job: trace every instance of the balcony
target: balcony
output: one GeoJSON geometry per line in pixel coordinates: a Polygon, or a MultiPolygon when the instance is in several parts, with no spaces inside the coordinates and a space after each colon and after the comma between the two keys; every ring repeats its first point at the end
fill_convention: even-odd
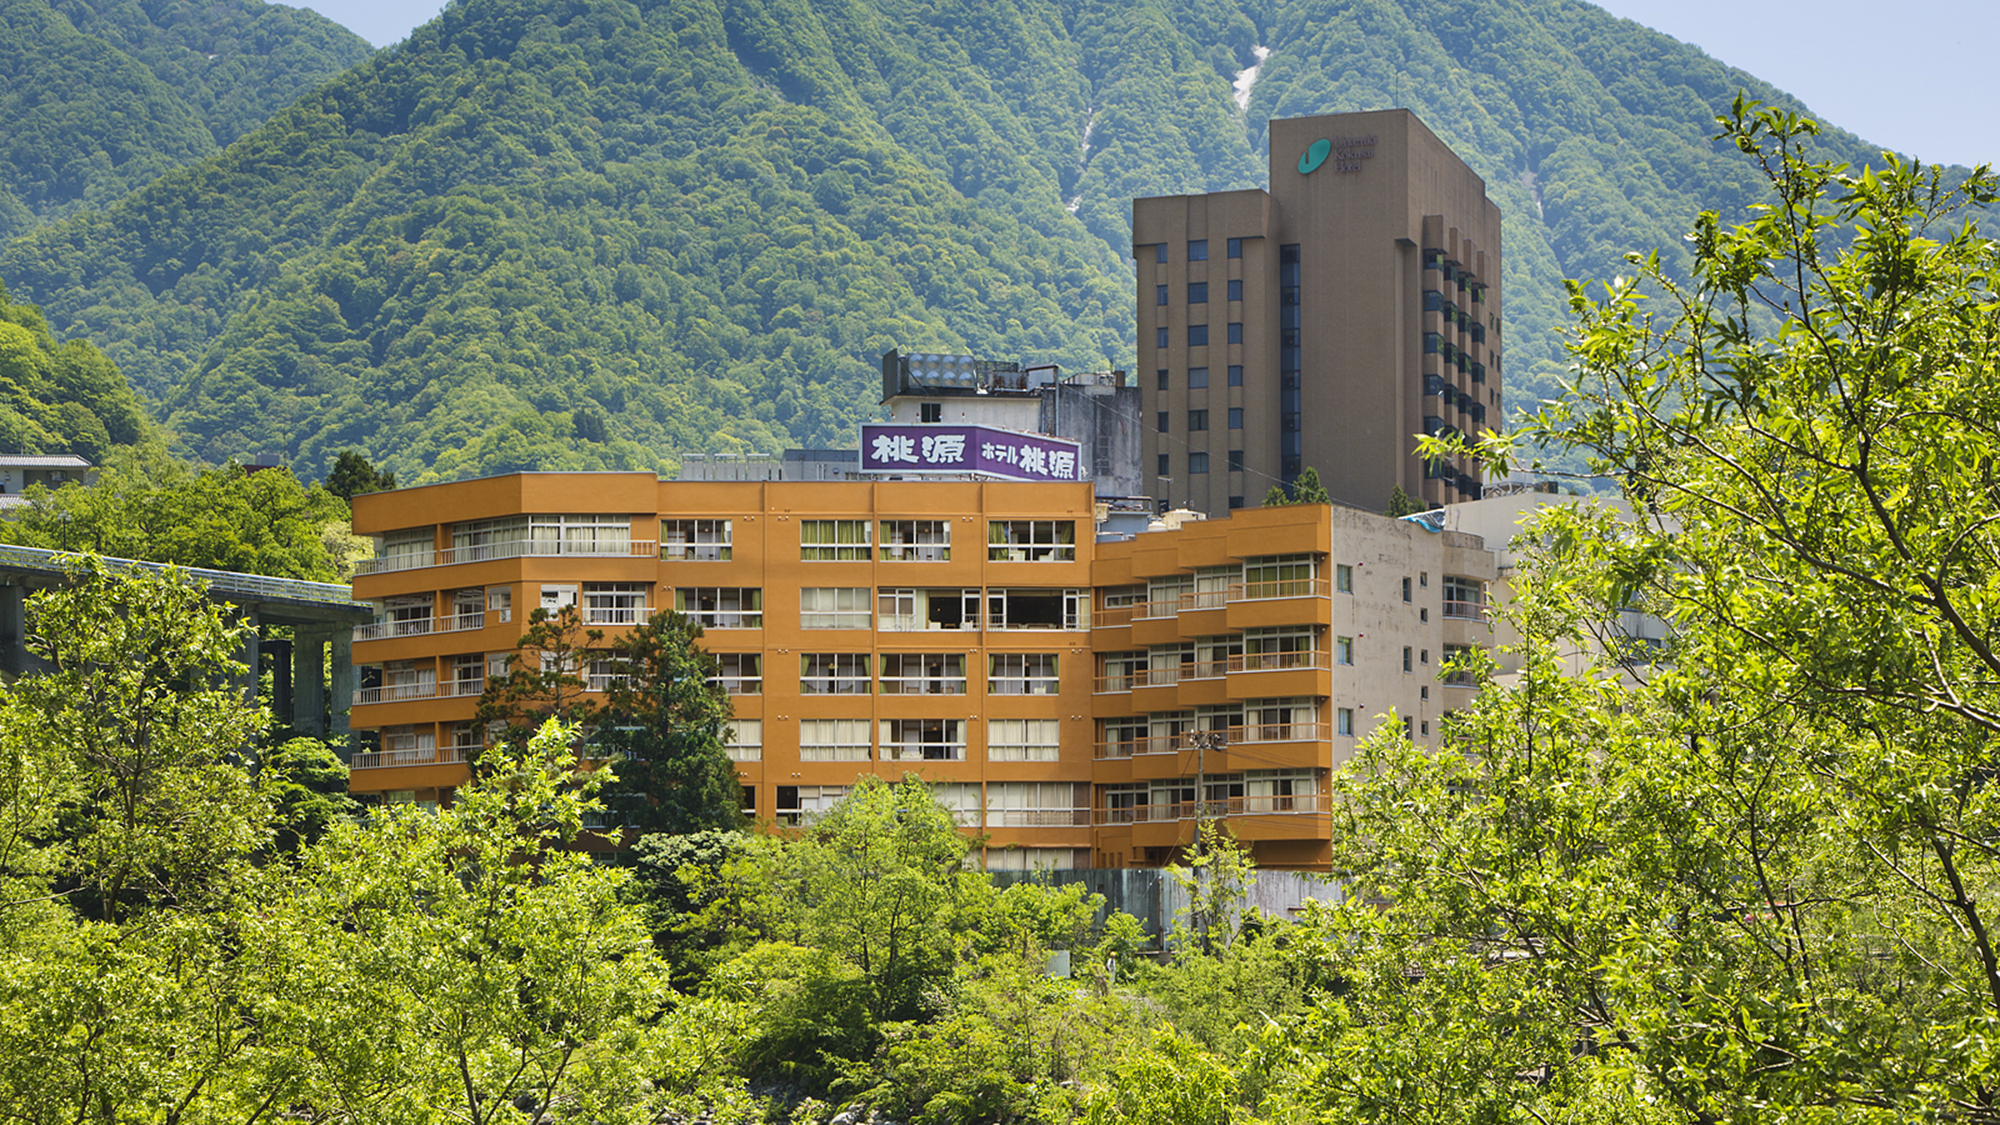
{"type": "Polygon", "coordinates": [[[1230,602],[1278,599],[1285,598],[1330,597],[1332,592],[1331,580],[1323,578],[1300,578],[1256,582],[1233,585],[1228,593],[1230,602]]]}
{"type": "Polygon", "coordinates": [[[354,642],[479,630],[484,628],[487,615],[483,610],[440,618],[426,617],[378,622],[354,628],[352,638],[354,642]]]}
{"type": "Polygon", "coordinates": [[[433,551],[408,553],[362,561],[356,568],[357,577],[403,570],[517,558],[542,557],[592,558],[658,558],[657,540],[566,541],[558,539],[525,539],[500,541],[433,551]]]}
{"type": "Polygon", "coordinates": [[[476,748],[458,747],[447,747],[442,750],[422,749],[357,753],[352,756],[348,768],[358,770],[464,763],[470,760],[476,748]]]}
{"type": "Polygon", "coordinates": [[[607,607],[585,607],[584,612],[584,624],[591,625],[631,626],[646,623],[655,611],[651,607],[639,606],[611,606],[607,607]]]}
{"type": "Polygon", "coordinates": [[[1229,658],[1227,671],[1235,673],[1331,668],[1331,653],[1327,650],[1289,650],[1246,654],[1229,658]]]}
{"type": "Polygon", "coordinates": [[[1095,810],[1095,824],[1102,826],[1188,821],[1203,817],[1220,818],[1260,815],[1308,815],[1330,812],[1332,799],[1326,794],[1304,794],[1249,797],[1179,802],[1157,805],[1141,805],[1122,808],[1100,808],[1095,810]]]}
{"type": "Polygon", "coordinates": [[[1443,613],[1446,618],[1481,621],[1485,620],[1485,603],[1478,601],[1456,601],[1448,600],[1443,603],[1443,613]]]}
{"type": "Polygon", "coordinates": [[[966,746],[963,742],[951,744],[930,742],[883,742],[880,747],[880,758],[884,761],[909,762],[934,761],[966,761],[966,746]]]}
{"type": "Polygon", "coordinates": [[[356,706],[439,698],[438,685],[435,681],[420,681],[357,689],[352,695],[352,705],[356,706]]]}
{"type": "Polygon", "coordinates": [[[985,827],[1089,827],[1092,820],[1092,811],[1087,808],[1077,809],[988,809],[985,818],[985,827]]]}
{"type": "Polygon", "coordinates": [[[1187,611],[1223,608],[1227,603],[1232,588],[1228,589],[1187,591],[1177,597],[1137,603],[1132,607],[1134,620],[1154,620],[1174,618],[1187,611]]]}
{"type": "Polygon", "coordinates": [[[1210,731],[1144,736],[1123,740],[1100,742],[1095,745],[1095,759],[1114,760],[1146,755],[1194,752],[1193,738],[1196,733],[1221,735],[1222,741],[1215,749],[1225,751],[1231,746],[1242,745],[1314,741],[1330,737],[1330,728],[1318,722],[1299,723],[1253,723],[1210,731]]]}

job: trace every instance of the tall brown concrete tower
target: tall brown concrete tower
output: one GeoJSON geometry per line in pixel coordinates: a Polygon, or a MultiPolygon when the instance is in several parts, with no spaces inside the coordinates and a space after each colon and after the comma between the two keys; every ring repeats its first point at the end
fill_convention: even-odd
{"type": "Polygon", "coordinates": [[[1476,465],[1416,457],[1415,434],[1452,428],[1472,434],[1501,420],[1501,215],[1478,176],[1407,109],[1271,121],[1269,189],[1135,199],[1133,237],[1138,279],[1138,368],[1145,412],[1144,469],[1155,476],[1154,495],[1219,517],[1232,508],[1257,505],[1269,487],[1314,466],[1336,500],[1380,511],[1396,485],[1430,505],[1478,498],[1482,482],[1476,465]]]}

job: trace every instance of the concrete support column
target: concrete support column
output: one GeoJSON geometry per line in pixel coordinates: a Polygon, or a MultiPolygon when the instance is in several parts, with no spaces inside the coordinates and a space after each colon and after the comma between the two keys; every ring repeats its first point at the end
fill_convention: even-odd
{"type": "Polygon", "coordinates": [[[332,735],[345,736],[350,733],[349,711],[356,686],[356,673],[352,660],[352,633],[338,630],[331,636],[332,646],[331,697],[329,701],[332,735]]]}
{"type": "Polygon", "coordinates": [[[246,667],[236,675],[239,686],[249,700],[256,701],[261,678],[261,639],[259,635],[261,624],[257,610],[253,607],[232,607],[238,623],[247,627],[236,658],[246,667]]]}
{"type": "Polygon", "coordinates": [[[0,671],[10,676],[19,676],[28,669],[30,661],[26,645],[25,587],[12,583],[0,586],[0,671]]]}
{"type": "Polygon", "coordinates": [[[292,708],[290,716],[291,725],[302,734],[322,739],[327,735],[325,667],[325,646],[328,638],[325,633],[297,628],[295,632],[292,654],[292,708]]]}
{"type": "Polygon", "coordinates": [[[271,712],[275,719],[288,724],[294,710],[293,665],[292,655],[294,641],[286,639],[266,638],[261,643],[263,653],[269,656],[273,685],[271,712]]]}

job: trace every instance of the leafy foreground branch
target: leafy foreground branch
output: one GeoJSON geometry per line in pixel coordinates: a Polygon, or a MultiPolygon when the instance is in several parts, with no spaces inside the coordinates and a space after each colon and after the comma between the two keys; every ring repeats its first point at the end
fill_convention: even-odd
{"type": "Polygon", "coordinates": [[[1994,955],[2000,888],[2000,810],[1993,737],[2000,724],[2000,367],[1994,291],[2000,251],[1953,215],[1995,194],[1984,170],[1953,189],[1915,164],[1855,173],[1813,160],[1812,123],[1739,103],[1722,133],[1769,176],[1771,200],[1754,222],[1729,230],[1705,214],[1693,231],[1694,279],[1677,285],[1652,258],[1598,299],[1575,287],[1574,384],[1518,440],[1562,444],[1623,481],[1631,513],[1561,509],[1541,519],[1516,582],[1519,668],[1451,728],[1451,752],[1430,758],[1378,739],[1350,780],[1345,862],[1382,909],[1343,908],[1324,919],[1331,952],[1353,990],[1307,1019],[1301,1037],[1332,1103],[1374,1120],[2000,1121],[2000,967],[1994,955]],[[1593,626],[1636,608],[1672,622],[1668,661],[1631,666],[1628,651],[1593,640],[1593,626]]]}

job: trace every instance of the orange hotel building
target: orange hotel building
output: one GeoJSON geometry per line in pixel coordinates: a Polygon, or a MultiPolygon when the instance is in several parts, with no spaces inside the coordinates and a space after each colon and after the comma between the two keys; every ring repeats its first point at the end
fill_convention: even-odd
{"type": "MultiPolygon", "coordinates": [[[[1328,775],[1381,716],[1395,713],[1419,742],[1435,742],[1437,719],[1472,692],[1437,675],[1452,646],[1487,643],[1483,600],[1495,563],[1480,537],[1323,505],[1252,509],[1099,543],[1091,485],[960,481],[667,482],[645,473],[527,473],[364,495],[354,501],[355,528],[379,544],[353,592],[376,607],[378,620],[355,631],[351,728],[368,740],[352,757],[351,789],[364,800],[448,802],[486,735],[471,719],[487,676],[502,670],[534,607],[579,606],[587,625],[614,633],[668,607],[698,619],[736,711],[734,745],[748,809],[760,822],[795,823],[831,806],[862,773],[923,776],[968,830],[984,835],[988,869],[1157,866],[1191,841],[1198,811],[1219,815],[1269,868],[1324,869],[1329,857],[1328,775]]],[[[585,684],[600,690],[612,668],[592,663],[585,684]]]]}

